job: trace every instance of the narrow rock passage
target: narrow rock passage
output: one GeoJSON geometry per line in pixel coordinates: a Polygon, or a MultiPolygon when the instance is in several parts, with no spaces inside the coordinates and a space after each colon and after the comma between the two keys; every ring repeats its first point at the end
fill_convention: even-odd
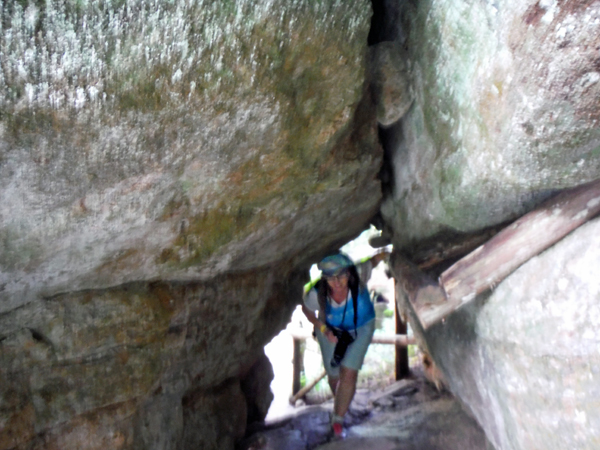
{"type": "Polygon", "coordinates": [[[483,431],[472,418],[467,415],[457,400],[448,391],[440,392],[423,377],[417,376],[410,379],[402,380],[379,392],[358,391],[346,420],[347,437],[340,441],[331,440],[329,433],[329,413],[332,407],[331,401],[322,405],[305,408],[293,417],[257,430],[240,444],[239,450],[339,450],[344,449],[363,450],[493,450],[483,431]]]}

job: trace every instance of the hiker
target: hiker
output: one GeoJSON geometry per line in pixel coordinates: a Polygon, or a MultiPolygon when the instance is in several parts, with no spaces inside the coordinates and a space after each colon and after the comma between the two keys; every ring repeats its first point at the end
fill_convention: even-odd
{"type": "Polygon", "coordinates": [[[356,267],[349,257],[341,253],[325,257],[318,265],[323,277],[308,292],[304,298],[303,312],[315,328],[315,335],[320,345],[324,366],[328,376],[329,385],[334,395],[334,406],[331,423],[334,436],[344,437],[343,420],[355,393],[358,373],[375,329],[375,312],[368,290],[360,281],[356,267]]]}

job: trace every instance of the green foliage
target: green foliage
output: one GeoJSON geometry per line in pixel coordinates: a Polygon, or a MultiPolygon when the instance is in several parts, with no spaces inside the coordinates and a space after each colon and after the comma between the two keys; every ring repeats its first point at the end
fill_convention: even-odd
{"type": "Polygon", "coordinates": [[[408,354],[410,358],[413,358],[417,356],[418,348],[416,345],[408,345],[407,350],[408,348],[408,354]]]}

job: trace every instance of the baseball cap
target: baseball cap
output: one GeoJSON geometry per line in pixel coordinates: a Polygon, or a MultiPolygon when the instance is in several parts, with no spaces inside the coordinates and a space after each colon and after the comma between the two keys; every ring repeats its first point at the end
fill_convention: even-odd
{"type": "Polygon", "coordinates": [[[322,261],[318,263],[317,267],[321,270],[324,276],[336,276],[345,270],[354,265],[352,261],[349,257],[342,253],[339,253],[325,257],[322,261]]]}

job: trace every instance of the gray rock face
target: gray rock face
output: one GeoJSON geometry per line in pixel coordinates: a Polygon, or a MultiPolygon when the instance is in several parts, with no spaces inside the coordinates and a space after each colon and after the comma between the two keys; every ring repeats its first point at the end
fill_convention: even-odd
{"type": "MultiPolygon", "coordinates": [[[[443,239],[444,234],[473,232],[517,218],[560,189],[600,177],[600,155],[598,50],[600,31],[600,1],[476,2],[454,0],[449,1],[404,2],[397,42],[406,48],[415,100],[403,119],[386,130],[391,175],[381,212],[392,233],[396,249],[411,251],[414,245],[443,239]]],[[[523,266],[496,287],[424,334],[422,338],[450,388],[472,412],[497,450],[596,449],[600,431],[598,404],[598,295],[599,221],[589,223],[523,266]]]]}
{"type": "MultiPolygon", "coordinates": [[[[261,349],[285,324],[298,300],[309,263],[355,236],[379,211],[397,249],[403,250],[446,232],[473,232],[517,217],[556,191],[600,176],[599,96],[600,1],[382,1],[399,21],[382,21],[381,43],[367,50],[371,1],[181,1],[27,2],[14,0],[2,2],[0,85],[0,450],[231,448],[243,432],[249,414],[261,417],[268,405],[267,378],[245,378],[264,356],[261,349]],[[385,199],[378,178],[383,158],[377,137],[377,120],[387,140],[385,199]]],[[[600,435],[598,404],[598,287],[599,224],[596,220],[522,267],[501,285],[422,337],[452,391],[469,407],[498,450],[595,448],[600,435]]]]}
{"type": "Polygon", "coordinates": [[[223,276],[206,283],[187,284],[135,284],[109,290],[67,294],[41,302],[32,302],[13,313],[0,316],[2,339],[0,343],[0,394],[3,418],[7,424],[0,433],[0,448],[5,449],[31,444],[35,448],[100,448],[119,436],[120,445],[112,443],[110,448],[186,448],[173,444],[183,442],[201,442],[208,448],[226,448],[244,434],[247,408],[240,381],[262,355],[262,348],[287,321],[295,305],[293,298],[302,288],[301,277],[292,277],[289,282],[281,282],[284,272],[267,270],[251,274],[223,276]],[[85,445],[78,440],[81,433],[85,434],[85,445]],[[223,419],[224,423],[213,429],[223,419]]]}
{"type": "MultiPolygon", "coordinates": [[[[264,345],[284,326],[298,300],[309,261],[359,233],[377,211],[381,195],[377,174],[381,163],[374,108],[365,87],[366,47],[371,2],[254,1],[218,2],[199,0],[171,2],[133,0],[97,2],[3,2],[0,35],[0,419],[0,449],[168,449],[183,448],[228,449],[243,434],[248,410],[240,381],[260,357],[264,345]]],[[[251,403],[264,413],[267,393],[251,403]]]]}
{"type": "Polygon", "coordinates": [[[400,449],[411,450],[427,449],[432,450],[491,450],[485,435],[473,419],[466,414],[456,399],[446,392],[440,392],[422,378],[403,379],[382,392],[365,392],[359,389],[345,420],[346,438],[342,440],[331,439],[331,430],[329,412],[332,408],[333,400],[323,405],[308,408],[294,417],[277,424],[271,424],[269,429],[258,431],[240,443],[240,449],[287,450],[340,450],[350,448],[360,450],[396,450],[400,449]]]}
{"type": "Polygon", "coordinates": [[[397,232],[395,243],[402,246],[433,236],[445,230],[468,232],[518,217],[547,196],[550,192],[597,178],[600,173],[600,134],[597,115],[600,90],[597,61],[600,3],[586,1],[558,2],[514,1],[476,2],[453,0],[446,2],[405,2],[405,10],[400,14],[415,95],[414,105],[393,133],[392,153],[394,180],[393,192],[383,203],[382,212],[386,220],[397,232]]]}
{"type": "Polygon", "coordinates": [[[600,417],[597,406],[600,396],[599,328],[600,324],[600,280],[596,271],[600,260],[600,219],[585,225],[545,252],[523,265],[491,293],[482,297],[427,333],[427,343],[434,354],[452,389],[470,408],[497,449],[508,450],[542,449],[555,450],[567,448],[594,449],[600,437],[600,417]]]}
{"type": "Polygon", "coordinates": [[[410,107],[414,99],[409,68],[407,67],[408,59],[397,42],[382,42],[370,48],[371,69],[372,73],[371,85],[374,93],[374,99],[377,105],[377,117],[380,125],[387,127],[395,123],[403,117],[410,107]]]}
{"type": "Polygon", "coordinates": [[[241,387],[246,400],[248,412],[247,417],[247,422],[252,423],[264,421],[274,397],[273,393],[271,392],[270,385],[274,377],[274,372],[268,357],[263,353],[247,374],[242,378],[241,387]]]}
{"type": "MultiPolygon", "coordinates": [[[[2,72],[0,79],[0,196],[0,311],[7,311],[37,297],[149,279],[207,279],[221,272],[265,266],[313,246],[321,235],[317,211],[323,206],[342,224],[354,215],[340,206],[351,200],[359,219],[374,214],[379,197],[378,184],[374,179],[380,165],[375,130],[368,111],[360,120],[363,131],[352,124],[364,90],[366,45],[371,5],[365,0],[341,7],[337,2],[234,2],[226,5],[198,0],[171,4],[132,1],[76,4],[7,2],[3,7],[2,72]],[[340,203],[339,209],[331,211],[330,198],[340,203]]],[[[360,232],[363,221],[345,235],[360,232]]]]}

